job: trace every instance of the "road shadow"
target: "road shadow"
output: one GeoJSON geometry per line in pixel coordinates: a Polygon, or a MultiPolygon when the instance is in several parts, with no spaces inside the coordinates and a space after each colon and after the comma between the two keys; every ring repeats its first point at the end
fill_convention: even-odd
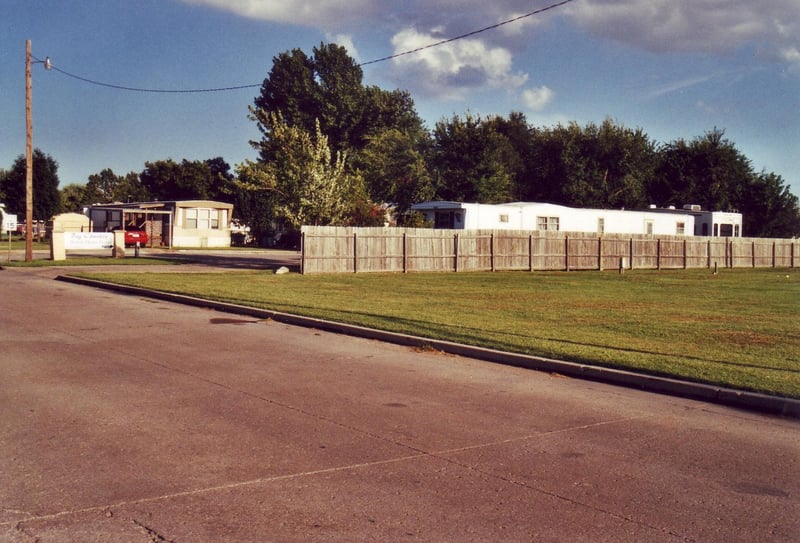
{"type": "Polygon", "coordinates": [[[169,253],[158,255],[159,258],[189,263],[194,263],[216,268],[248,270],[274,270],[284,266],[293,272],[300,272],[300,253],[288,252],[278,252],[272,253],[268,252],[253,254],[238,254],[234,252],[224,255],[192,252],[190,253],[169,253]]]}

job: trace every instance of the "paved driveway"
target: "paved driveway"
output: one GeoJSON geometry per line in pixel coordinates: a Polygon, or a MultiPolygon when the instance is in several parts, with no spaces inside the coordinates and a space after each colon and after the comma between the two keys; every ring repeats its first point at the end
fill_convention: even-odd
{"type": "Polygon", "coordinates": [[[800,541],[800,422],[690,401],[316,331],[56,282],[33,269],[0,270],[0,541],[128,541],[133,542],[264,541],[800,541]]]}

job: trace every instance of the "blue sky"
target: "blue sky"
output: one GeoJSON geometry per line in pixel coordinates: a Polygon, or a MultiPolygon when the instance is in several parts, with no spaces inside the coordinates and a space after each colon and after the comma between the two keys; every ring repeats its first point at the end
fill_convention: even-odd
{"type": "MultiPolygon", "coordinates": [[[[5,0],[0,25],[0,168],[8,169],[25,150],[25,39],[31,39],[33,55],[70,74],[108,84],[147,89],[182,90],[254,85],[246,89],[207,93],[156,93],[119,90],[84,82],[38,64],[33,66],[34,145],[57,160],[61,184],[85,183],[89,175],[110,167],[117,174],[142,171],[145,162],[168,158],[196,160],[223,156],[232,166],[257,156],[248,143],[259,135],[247,112],[277,54],[297,47],[307,52],[322,42],[342,43],[359,62],[368,62],[492,25],[554,4],[558,0],[344,0],[5,0]]],[[[574,0],[552,10],[422,52],[364,66],[364,84],[410,91],[427,126],[456,114],[503,115],[522,110],[532,125],[602,122],[606,117],[631,128],[641,127],[656,142],[691,139],[719,127],[752,162],[754,169],[777,173],[800,196],[800,0],[574,0]]]]}

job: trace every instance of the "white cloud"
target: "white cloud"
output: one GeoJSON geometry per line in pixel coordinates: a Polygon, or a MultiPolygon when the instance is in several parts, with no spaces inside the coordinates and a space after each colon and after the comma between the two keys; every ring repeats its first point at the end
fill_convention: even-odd
{"type": "Polygon", "coordinates": [[[788,62],[794,64],[800,64],[800,50],[796,47],[787,47],[789,48],[782,49],[780,53],[783,58],[788,62]]]}
{"type": "Polygon", "coordinates": [[[395,75],[419,90],[429,95],[454,99],[461,98],[467,90],[485,86],[512,91],[522,86],[528,79],[527,73],[513,72],[511,53],[506,48],[489,46],[484,41],[477,39],[463,39],[428,48],[429,45],[442,41],[443,37],[430,34],[425,34],[410,28],[397,33],[392,39],[395,54],[422,48],[419,52],[398,57],[394,61],[395,75]]]}
{"type": "MultiPolygon", "coordinates": [[[[755,45],[772,52],[770,56],[777,58],[780,52],[800,47],[800,2],[796,0],[771,0],[767,2],[754,2],[750,0],[696,0],[686,1],[664,0],[583,0],[565,6],[564,11],[571,19],[597,36],[622,42],[635,47],[659,53],[670,52],[694,52],[715,54],[726,53],[748,46],[755,45]]],[[[793,63],[798,61],[784,55],[785,61],[793,63]]]]}
{"type": "Polygon", "coordinates": [[[362,61],[358,49],[356,48],[351,35],[343,34],[339,34],[331,35],[329,33],[326,37],[327,42],[336,44],[345,47],[349,56],[358,62],[362,61]]]}
{"type": "Polygon", "coordinates": [[[326,30],[332,30],[349,26],[353,19],[362,20],[368,18],[376,12],[378,4],[373,0],[285,0],[281,1],[273,0],[181,0],[187,4],[204,5],[232,12],[244,17],[282,23],[287,23],[314,27],[326,30]]]}
{"type": "MultiPolygon", "coordinates": [[[[511,46],[509,42],[529,36],[531,27],[561,18],[574,22],[602,39],[611,39],[657,53],[673,52],[725,53],[754,45],[765,58],[797,66],[800,62],[791,52],[800,49],[800,0],[773,0],[757,2],[745,0],[577,0],[558,8],[499,27],[479,36],[486,44],[504,42],[506,48],[511,46]]],[[[442,33],[430,31],[433,35],[451,37],[515,18],[549,4],[519,0],[409,0],[394,3],[368,0],[181,0],[189,4],[210,6],[250,18],[315,27],[326,33],[379,28],[391,35],[401,28],[431,28],[439,26],[442,33]]]]}
{"type": "Polygon", "coordinates": [[[522,101],[526,108],[533,111],[540,111],[553,101],[555,94],[551,89],[546,86],[541,86],[541,87],[530,89],[525,89],[521,94],[522,101]]]}

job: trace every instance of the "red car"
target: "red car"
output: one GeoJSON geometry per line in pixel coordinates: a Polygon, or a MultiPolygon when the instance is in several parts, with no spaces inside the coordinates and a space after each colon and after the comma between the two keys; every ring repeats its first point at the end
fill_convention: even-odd
{"type": "MultiPolygon", "coordinates": [[[[148,241],[148,235],[144,230],[134,229],[125,229],[125,234],[124,241],[126,246],[134,246],[138,243],[140,247],[144,247],[148,241]]],[[[122,230],[121,226],[114,229],[115,230],[122,230]]]]}

